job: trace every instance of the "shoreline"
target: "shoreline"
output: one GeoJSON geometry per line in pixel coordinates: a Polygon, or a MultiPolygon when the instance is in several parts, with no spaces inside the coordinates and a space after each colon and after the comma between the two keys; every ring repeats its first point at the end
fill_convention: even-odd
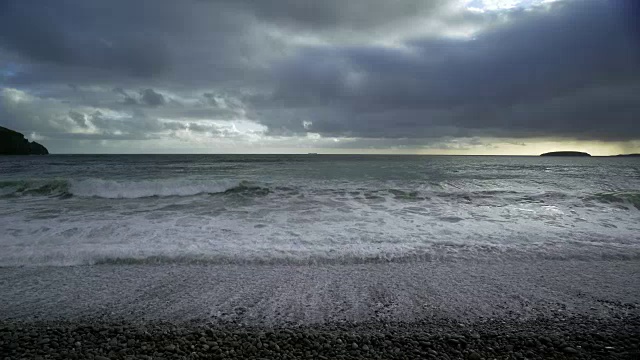
{"type": "Polygon", "coordinates": [[[493,263],[469,261],[297,266],[281,265],[107,265],[59,267],[26,267],[0,268],[0,321],[73,321],[85,319],[113,319],[129,321],[144,321],[195,322],[203,324],[235,324],[247,326],[276,326],[280,324],[298,324],[305,325],[378,320],[397,322],[439,318],[450,318],[469,322],[488,318],[513,320],[581,316],[605,319],[622,314],[640,314],[640,260],[585,261],[573,260],[544,260],[540,261],[497,261],[493,263]]]}
{"type": "Polygon", "coordinates": [[[640,268],[638,260],[584,261],[504,261],[492,263],[467,261],[305,266],[102,265],[74,267],[21,267],[0,269],[0,352],[10,359],[33,358],[47,354],[52,358],[105,359],[161,358],[218,359],[238,358],[381,359],[430,358],[444,359],[571,358],[631,359],[640,357],[640,268]]]}

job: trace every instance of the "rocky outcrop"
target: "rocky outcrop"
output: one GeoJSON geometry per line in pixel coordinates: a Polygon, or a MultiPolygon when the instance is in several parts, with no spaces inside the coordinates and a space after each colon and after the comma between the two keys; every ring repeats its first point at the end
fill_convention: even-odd
{"type": "Polygon", "coordinates": [[[587,153],[583,152],[571,151],[557,151],[555,152],[550,152],[539,155],[542,156],[556,156],[565,157],[569,156],[574,157],[590,157],[591,155],[587,153]]]}
{"type": "Polygon", "coordinates": [[[48,150],[41,144],[34,142],[30,142],[20,133],[0,126],[0,155],[45,155],[49,154],[48,150]]]}

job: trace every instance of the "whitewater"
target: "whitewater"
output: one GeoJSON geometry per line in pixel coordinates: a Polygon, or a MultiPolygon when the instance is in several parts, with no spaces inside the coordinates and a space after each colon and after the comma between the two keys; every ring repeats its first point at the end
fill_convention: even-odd
{"type": "Polygon", "coordinates": [[[230,264],[237,265],[284,264],[341,264],[458,261],[563,260],[627,260],[640,258],[640,162],[636,159],[594,158],[391,156],[255,155],[57,156],[41,157],[0,157],[0,267],[29,266],[76,266],[150,264],[230,264]]]}

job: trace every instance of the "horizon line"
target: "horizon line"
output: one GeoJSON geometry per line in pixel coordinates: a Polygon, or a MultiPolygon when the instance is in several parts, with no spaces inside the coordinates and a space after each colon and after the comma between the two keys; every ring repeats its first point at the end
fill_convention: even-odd
{"type": "MultiPolygon", "coordinates": [[[[474,156],[497,157],[540,157],[541,155],[547,153],[535,154],[458,154],[414,154],[408,153],[404,154],[390,153],[382,153],[378,154],[366,153],[50,153],[47,155],[62,155],[66,156],[75,155],[115,155],[119,156],[126,155],[168,155],[172,156],[179,155],[210,155],[214,156],[229,155],[265,155],[269,156],[286,155],[311,156],[351,156],[355,155],[362,156],[474,156]]],[[[620,153],[622,154],[604,155],[596,155],[582,156],[585,157],[613,157],[633,155],[640,155],[637,153],[620,153]]]]}

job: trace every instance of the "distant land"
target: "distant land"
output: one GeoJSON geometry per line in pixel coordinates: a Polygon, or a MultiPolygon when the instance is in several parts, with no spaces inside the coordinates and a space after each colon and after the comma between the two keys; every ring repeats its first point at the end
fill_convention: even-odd
{"type": "Polygon", "coordinates": [[[45,155],[49,154],[47,148],[36,142],[30,142],[20,133],[0,126],[0,155],[45,155]]]}
{"type": "Polygon", "coordinates": [[[557,151],[553,152],[549,152],[541,154],[540,156],[549,156],[568,157],[568,156],[575,157],[590,157],[591,155],[585,152],[571,151],[557,151]]]}
{"type": "MultiPolygon", "coordinates": [[[[555,151],[553,152],[549,152],[541,154],[540,156],[547,157],[592,157],[589,153],[584,152],[572,151],[555,151]]],[[[640,153],[630,153],[632,154],[627,154],[611,155],[606,157],[640,157],[640,153]]]]}

